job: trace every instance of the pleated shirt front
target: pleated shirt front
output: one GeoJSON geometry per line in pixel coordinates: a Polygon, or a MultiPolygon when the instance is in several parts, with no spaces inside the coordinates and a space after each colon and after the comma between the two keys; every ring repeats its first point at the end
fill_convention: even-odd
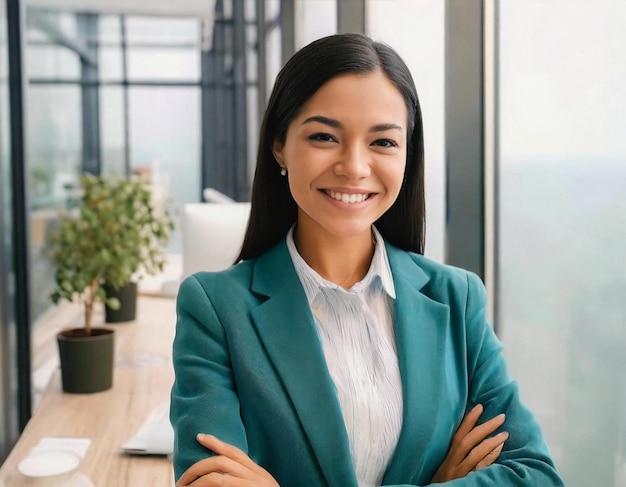
{"type": "Polygon", "coordinates": [[[399,370],[394,330],[393,301],[395,297],[395,290],[383,238],[374,228],[375,250],[369,270],[363,279],[347,290],[323,278],[306,263],[299,254],[294,243],[292,227],[287,238],[287,245],[298,276],[302,284],[313,314],[329,371],[334,383],[349,438],[353,463],[360,487],[380,487],[387,466],[395,450],[402,425],[402,388],[399,370]]]}

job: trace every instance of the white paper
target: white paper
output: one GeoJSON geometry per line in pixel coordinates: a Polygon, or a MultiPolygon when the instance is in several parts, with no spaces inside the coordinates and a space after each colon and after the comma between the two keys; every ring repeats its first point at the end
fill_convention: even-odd
{"type": "Polygon", "coordinates": [[[148,417],[136,433],[121,448],[125,453],[143,455],[170,455],[173,453],[174,435],[173,429],[169,420],[169,402],[152,411],[148,417]]]}

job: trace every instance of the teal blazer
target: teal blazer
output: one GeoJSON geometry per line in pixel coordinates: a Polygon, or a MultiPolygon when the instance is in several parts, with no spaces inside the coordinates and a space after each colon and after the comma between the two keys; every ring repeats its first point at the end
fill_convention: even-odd
{"type": "MultiPolygon", "coordinates": [[[[171,421],[175,431],[174,466],[176,479],[196,461],[212,454],[196,441],[196,433],[209,433],[240,448],[272,474],[282,487],[357,487],[348,438],[332,379],[328,371],[312,314],[284,241],[258,258],[245,261],[223,272],[194,274],[183,282],[178,293],[176,336],[173,348],[175,379],[171,395],[171,421]]],[[[520,401],[516,383],[509,377],[499,342],[485,318],[485,289],[477,276],[386,244],[397,297],[394,304],[397,347],[403,390],[403,422],[398,444],[383,480],[386,486],[427,486],[446,454],[452,437],[466,412],[479,402],[485,406],[484,420],[504,412],[507,416],[503,429],[511,434],[496,464],[444,485],[474,487],[530,486],[535,487],[562,486],[537,423],[520,401]]]]}

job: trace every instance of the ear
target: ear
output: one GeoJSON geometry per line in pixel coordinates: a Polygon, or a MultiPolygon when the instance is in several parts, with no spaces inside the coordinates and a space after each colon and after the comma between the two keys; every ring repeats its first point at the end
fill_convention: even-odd
{"type": "Polygon", "coordinates": [[[284,166],[284,161],[283,152],[284,144],[282,143],[277,139],[275,139],[272,144],[272,151],[275,158],[279,165],[282,167],[284,166]]]}

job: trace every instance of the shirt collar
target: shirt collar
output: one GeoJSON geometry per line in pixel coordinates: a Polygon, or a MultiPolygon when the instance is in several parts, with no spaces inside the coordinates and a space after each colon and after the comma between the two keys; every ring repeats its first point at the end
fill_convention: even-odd
{"type": "MultiPolygon", "coordinates": [[[[391,270],[389,263],[385,244],[382,236],[374,226],[373,229],[373,237],[375,241],[375,251],[368,271],[364,278],[345,292],[352,293],[358,293],[371,287],[376,284],[393,299],[396,297],[391,270]]],[[[339,286],[325,279],[309,266],[300,255],[297,250],[293,237],[295,225],[293,225],[287,234],[286,241],[290,255],[299,278],[304,288],[309,304],[312,304],[321,288],[343,289],[339,286]]]]}

